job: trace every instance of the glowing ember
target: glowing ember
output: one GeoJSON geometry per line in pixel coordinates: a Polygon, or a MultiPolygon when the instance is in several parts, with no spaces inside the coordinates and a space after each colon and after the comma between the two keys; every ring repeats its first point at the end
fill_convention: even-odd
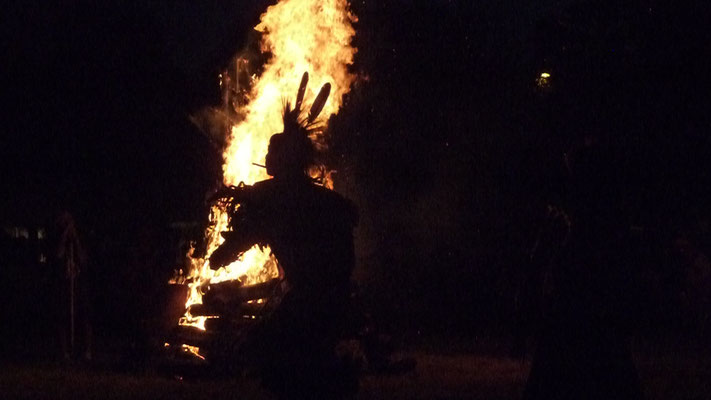
{"type": "Polygon", "coordinates": [[[186,352],[190,353],[199,358],[203,360],[205,360],[205,356],[204,358],[200,353],[199,355],[199,348],[194,346],[183,344],[180,348],[185,352],[186,352]]]}
{"type": "MultiPolygon", "coordinates": [[[[347,69],[357,50],[349,45],[355,32],[351,24],[357,20],[348,10],[348,0],[282,0],[264,13],[255,29],[262,33],[261,52],[272,54],[259,77],[252,77],[251,88],[246,96],[247,102],[240,111],[240,122],[231,127],[223,157],[224,184],[228,185],[251,184],[268,178],[264,169],[256,167],[252,163],[263,164],[271,135],[282,130],[282,108],[287,96],[295,96],[303,72],[308,72],[311,83],[307,89],[306,99],[313,99],[318,89],[328,81],[332,87],[331,96],[321,115],[325,119],[336,113],[355,78],[347,69]]],[[[187,278],[189,292],[186,307],[202,303],[202,291],[208,284],[238,279],[246,284],[256,284],[279,276],[278,263],[268,246],[262,249],[255,245],[238,260],[223,268],[212,270],[209,265],[209,256],[224,240],[220,233],[228,230],[228,213],[216,205],[210,215],[211,226],[206,233],[207,243],[206,259],[193,259],[187,278]]],[[[206,317],[193,317],[187,312],[179,323],[204,330],[206,317]]],[[[236,60],[236,65],[247,63],[246,59],[236,60]]],[[[190,351],[199,356],[197,347],[194,352],[186,347],[190,351]]],[[[327,176],[326,186],[331,187],[327,176]]]]}

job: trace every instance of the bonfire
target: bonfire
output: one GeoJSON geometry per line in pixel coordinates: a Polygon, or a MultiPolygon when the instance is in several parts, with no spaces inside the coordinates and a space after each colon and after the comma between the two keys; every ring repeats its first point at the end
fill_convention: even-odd
{"type": "MultiPolygon", "coordinates": [[[[320,115],[325,121],[337,112],[356,77],[348,69],[357,50],[351,46],[356,18],[349,10],[347,0],[283,0],[267,9],[254,29],[259,42],[259,55],[248,49],[236,56],[220,76],[222,107],[210,109],[205,120],[220,128],[223,144],[223,182],[225,186],[250,185],[269,178],[263,166],[269,138],[282,129],[282,111],[288,95],[296,93],[303,74],[307,73],[312,82],[330,85],[331,94],[320,115]]],[[[202,248],[197,252],[193,247],[189,253],[189,267],[180,270],[169,283],[187,286],[185,312],[165,346],[204,360],[210,357],[211,347],[229,337],[229,346],[237,346],[255,323],[273,311],[287,286],[278,261],[268,246],[255,245],[227,266],[216,269],[210,267],[210,255],[224,242],[223,233],[229,230],[230,201],[217,201],[212,205],[202,248]]],[[[324,165],[314,167],[310,174],[324,186],[332,189],[331,173],[324,165]]],[[[323,136],[324,129],[314,131],[311,138],[321,151],[326,149],[327,142],[323,136]]],[[[312,101],[320,85],[311,85],[302,96],[312,101]]],[[[225,343],[220,343],[220,352],[224,352],[225,343]]]]}

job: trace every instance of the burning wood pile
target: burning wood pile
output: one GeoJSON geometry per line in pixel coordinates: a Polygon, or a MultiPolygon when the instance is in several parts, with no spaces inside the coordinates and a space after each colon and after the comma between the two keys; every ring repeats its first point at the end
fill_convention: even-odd
{"type": "Polygon", "coordinates": [[[190,305],[186,311],[194,318],[205,318],[204,329],[187,325],[177,325],[167,339],[165,346],[172,358],[200,364],[208,359],[224,365],[227,357],[237,359],[239,348],[256,326],[273,312],[279,304],[286,288],[286,281],[276,278],[259,284],[245,286],[238,281],[228,281],[211,285],[202,298],[203,303],[190,305]]]}

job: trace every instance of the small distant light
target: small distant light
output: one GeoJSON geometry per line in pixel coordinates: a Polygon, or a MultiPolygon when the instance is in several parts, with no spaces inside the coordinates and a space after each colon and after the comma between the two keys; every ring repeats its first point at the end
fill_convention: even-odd
{"type": "Polygon", "coordinates": [[[539,88],[546,89],[550,88],[551,84],[552,77],[551,73],[547,72],[541,72],[539,76],[536,80],[536,83],[539,88]]]}

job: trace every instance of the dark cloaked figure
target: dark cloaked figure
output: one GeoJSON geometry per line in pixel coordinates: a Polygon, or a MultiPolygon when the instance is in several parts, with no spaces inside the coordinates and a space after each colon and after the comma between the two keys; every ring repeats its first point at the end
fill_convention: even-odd
{"type": "Polygon", "coordinates": [[[630,315],[634,298],[632,294],[634,270],[634,260],[629,260],[630,248],[628,230],[623,212],[624,185],[614,151],[606,146],[589,141],[567,159],[571,174],[568,200],[571,223],[569,236],[552,271],[553,288],[545,310],[544,320],[523,399],[642,399],[642,393],[628,344],[630,315]]]}
{"type": "Polygon", "coordinates": [[[92,358],[92,331],[90,321],[90,309],[87,267],[87,257],[73,217],[69,212],[64,211],[57,218],[53,227],[50,270],[51,294],[50,317],[52,325],[57,332],[60,346],[64,359],[68,361],[80,358],[87,360],[92,358]]]}
{"type": "Polygon", "coordinates": [[[649,157],[662,142],[654,137],[666,128],[655,127],[656,100],[650,101],[658,88],[647,64],[662,55],[659,39],[668,35],[659,33],[660,10],[646,2],[609,2],[592,0],[571,4],[540,21],[533,38],[532,54],[537,60],[535,92],[529,92],[532,106],[530,123],[540,137],[549,140],[552,154],[564,153],[542,193],[565,212],[567,228],[562,238],[555,236],[548,245],[556,253],[551,262],[539,260],[546,268],[533,264],[533,275],[542,270],[547,277],[536,349],[523,399],[640,399],[642,393],[628,342],[637,322],[640,259],[631,226],[638,224],[652,208],[646,186],[654,181],[654,165],[649,157]]]}
{"type": "Polygon", "coordinates": [[[291,398],[332,398],[357,390],[357,377],[346,364],[336,358],[334,348],[342,332],[349,299],[349,283],[354,264],[353,229],[357,221],[357,213],[353,204],[335,192],[316,184],[307,174],[307,169],[313,162],[314,146],[308,135],[328,95],[329,85],[323,87],[307,117],[301,118],[301,105],[307,80],[305,73],[293,111],[287,103],[284,115],[284,132],[272,136],[266,158],[266,168],[272,179],[233,189],[234,200],[240,205],[231,217],[232,231],[224,233],[226,240],[210,257],[211,267],[216,268],[227,264],[255,244],[269,245],[284,271],[289,290],[274,313],[250,335],[251,339],[242,346],[242,354],[248,361],[258,365],[265,385],[280,396],[291,398]]]}

